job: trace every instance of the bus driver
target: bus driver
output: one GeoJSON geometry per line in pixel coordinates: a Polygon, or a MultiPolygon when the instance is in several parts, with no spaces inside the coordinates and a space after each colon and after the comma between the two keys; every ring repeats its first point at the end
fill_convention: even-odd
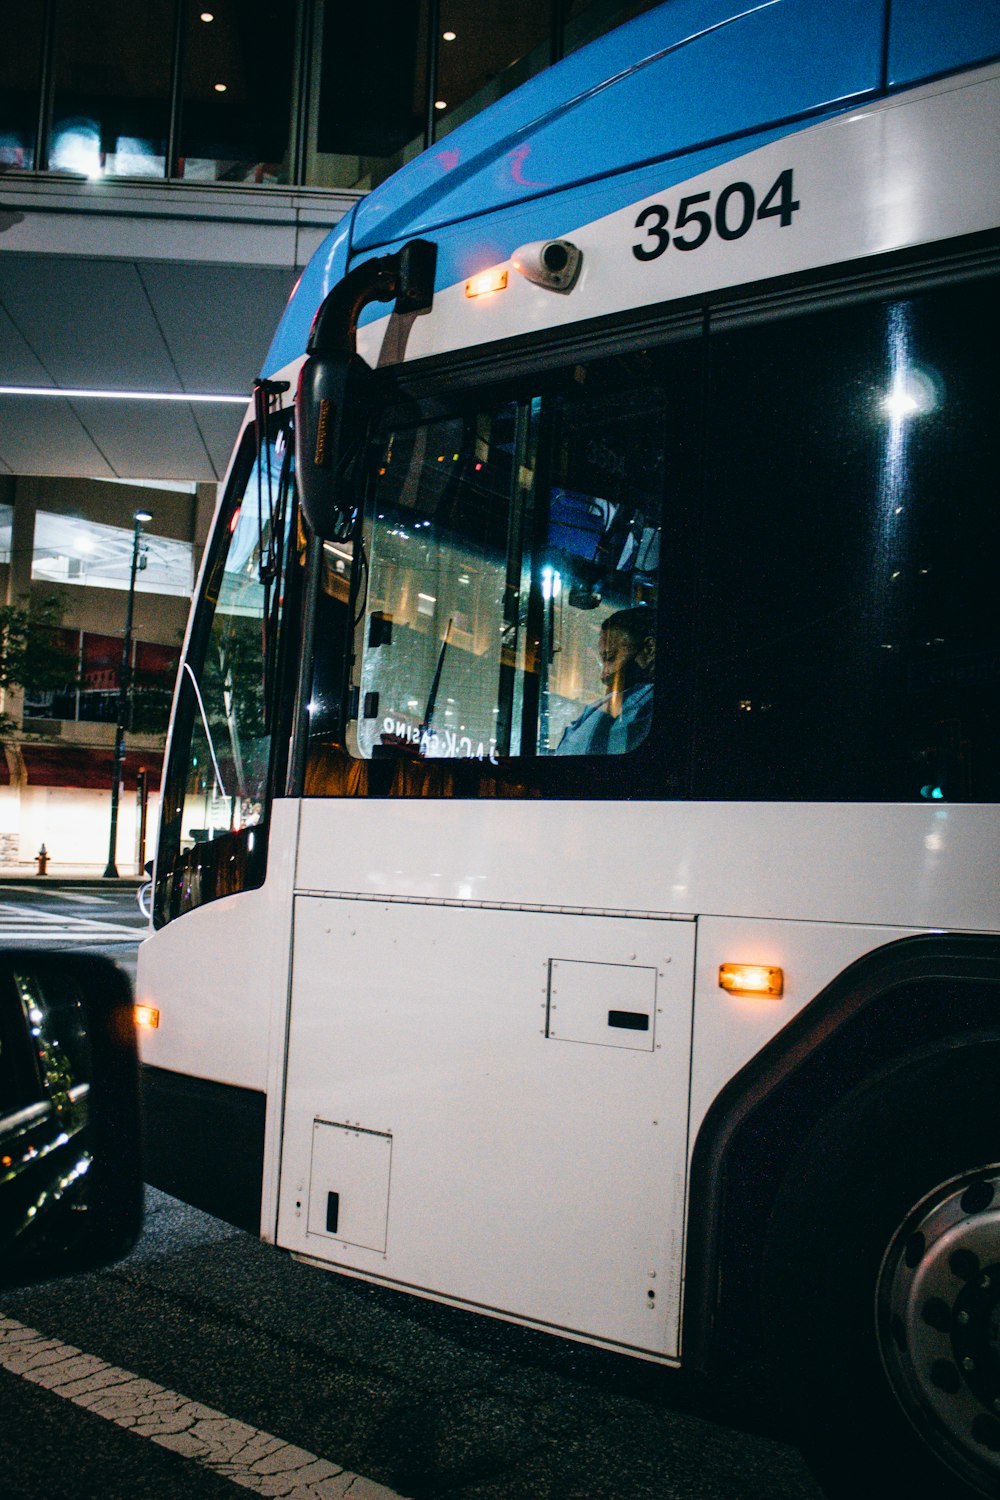
{"type": "Polygon", "coordinates": [[[565,730],[554,752],[560,755],[622,754],[633,749],[647,736],[652,716],[655,628],[654,611],[648,606],[637,606],[618,611],[607,618],[601,626],[599,652],[601,682],[606,690],[605,696],[586,708],[565,730]]]}

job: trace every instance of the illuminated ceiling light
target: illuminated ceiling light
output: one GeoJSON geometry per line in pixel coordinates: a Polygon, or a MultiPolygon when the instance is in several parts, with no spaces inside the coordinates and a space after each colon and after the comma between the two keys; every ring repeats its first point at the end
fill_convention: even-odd
{"type": "Polygon", "coordinates": [[[443,100],[436,100],[434,105],[435,109],[439,110],[443,110],[447,108],[447,102],[443,100]]]}
{"type": "Polygon", "coordinates": [[[444,41],[449,42],[456,40],[456,33],[453,31],[445,31],[442,35],[444,41]]]}
{"type": "Polygon", "coordinates": [[[214,21],[215,18],[213,13],[205,11],[200,14],[200,20],[204,23],[208,24],[214,21]]]}
{"type": "Polygon", "coordinates": [[[6,385],[0,385],[0,396],[49,397],[70,400],[92,399],[231,404],[247,405],[247,397],[243,395],[201,393],[130,391],[6,385]]]}
{"type": "Polygon", "coordinates": [[[219,82],[214,85],[214,90],[219,93],[223,93],[227,91],[227,84],[219,82]]]}
{"type": "Polygon", "coordinates": [[[135,510],[133,517],[134,521],[144,524],[152,520],[152,514],[148,510],[135,510]]]}

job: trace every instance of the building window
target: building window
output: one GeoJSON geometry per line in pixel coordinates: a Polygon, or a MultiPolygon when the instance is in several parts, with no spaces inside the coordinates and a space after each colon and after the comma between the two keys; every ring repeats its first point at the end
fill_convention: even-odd
{"type": "Polygon", "coordinates": [[[137,27],[134,9],[119,0],[37,0],[22,7],[0,50],[0,169],[49,170],[87,177],[179,178],[188,182],[309,186],[367,191],[450,131],[558,59],[653,6],[658,0],[432,0],[369,0],[364,6],[344,7],[317,0],[147,0],[137,27]]]}
{"type": "Polygon", "coordinates": [[[316,112],[312,127],[307,173],[309,185],[370,189],[422,150],[425,145],[428,7],[425,0],[371,0],[364,6],[344,8],[325,7],[321,41],[313,60],[316,112]]]}
{"type": "MultiPolygon", "coordinates": [[[[125,590],[129,587],[134,534],[131,528],[117,527],[41,510],[36,515],[31,578],[57,584],[69,584],[125,590]]],[[[142,541],[147,563],[136,577],[136,591],[189,597],[193,588],[193,561],[191,543],[145,533],[142,541]]]]}
{"type": "Polygon", "coordinates": [[[0,53],[0,169],[32,169],[35,165],[35,141],[38,118],[43,41],[43,7],[39,4],[19,6],[15,24],[8,20],[0,53]]]}
{"type": "Polygon", "coordinates": [[[54,56],[55,95],[49,151],[49,168],[94,178],[105,176],[162,177],[165,172],[169,120],[174,18],[173,0],[149,0],[143,5],[141,27],[136,26],[135,7],[120,0],[76,0],[73,5],[60,6],[54,56]]]}
{"type": "Polygon", "coordinates": [[[185,6],[184,80],[177,174],[188,181],[264,184],[285,183],[291,181],[290,136],[295,39],[295,8],[274,0],[223,0],[219,4],[188,0],[185,6]]]}
{"type": "Polygon", "coordinates": [[[562,49],[563,55],[567,55],[659,4],[662,0],[568,0],[566,7],[562,49]]]}
{"type": "Polygon", "coordinates": [[[444,135],[546,67],[551,61],[550,7],[527,0],[442,0],[437,45],[437,74],[433,116],[435,139],[444,135]]]}
{"type": "MultiPolygon", "coordinates": [[[[65,682],[58,686],[40,687],[32,685],[25,686],[23,711],[25,722],[39,719],[112,724],[117,722],[122,651],[122,637],[59,627],[47,631],[51,649],[48,674],[51,681],[55,656],[65,661],[65,682]]],[[[178,647],[140,641],[132,641],[130,732],[163,736],[166,732],[180,652],[178,647]]]]}
{"type": "Polygon", "coordinates": [[[0,503],[0,565],[10,564],[12,551],[13,506],[0,503]]]}

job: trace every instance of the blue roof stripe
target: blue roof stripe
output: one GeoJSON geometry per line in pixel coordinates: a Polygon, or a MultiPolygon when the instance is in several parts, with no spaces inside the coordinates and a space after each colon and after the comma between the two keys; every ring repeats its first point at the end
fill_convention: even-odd
{"type": "Polygon", "coordinates": [[[960,4],[945,4],[940,0],[893,0],[888,65],[888,81],[891,87],[905,86],[940,73],[985,62],[1000,55],[1000,6],[993,0],[965,0],[960,4]]]}
{"type": "Polygon", "coordinates": [[[533,79],[414,160],[359,205],[352,250],[358,252],[432,231],[440,225],[630,168],[637,163],[662,159],[875,92],[881,84],[884,0],[763,0],[734,8],[731,0],[670,0],[533,79]]]}
{"type": "MultiPolygon", "coordinates": [[[[271,374],[302,354],[316,308],[354,258],[385,252],[418,235],[431,236],[439,246],[438,290],[508,257],[522,243],[567,232],[763,145],[869,98],[1000,54],[1000,7],[995,0],[964,0],[960,7],[927,0],[851,0],[762,0],[737,6],[730,0],[669,0],[542,73],[444,138],[362,200],[317,252],[293,294],[263,366],[271,374]]],[[[385,308],[367,308],[362,321],[376,319],[385,308]]]]}
{"type": "MultiPolygon", "coordinates": [[[[732,141],[718,144],[665,163],[659,162],[633,172],[571,188],[485,215],[435,230],[433,237],[438,249],[436,283],[438,291],[461,282],[487,267],[507,261],[517,248],[533,241],[563,236],[654,193],[659,193],[803,128],[799,121],[732,141]]],[[[364,309],[358,322],[362,326],[386,315],[387,305],[374,303],[364,309]]],[[[382,253],[399,248],[402,241],[377,251],[382,253]]]]}

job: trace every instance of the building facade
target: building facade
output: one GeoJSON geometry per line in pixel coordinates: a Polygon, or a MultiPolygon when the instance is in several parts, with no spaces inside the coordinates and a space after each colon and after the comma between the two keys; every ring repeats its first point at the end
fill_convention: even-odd
{"type": "Polygon", "coordinates": [[[121,874],[138,873],[153,847],[158,815],[158,791],[169,708],[191,593],[214,501],[213,485],[137,486],[88,479],[0,476],[0,575],[8,633],[26,624],[30,647],[15,684],[4,693],[0,771],[0,865],[9,870],[35,870],[42,850],[50,872],[100,864],[109,854],[114,740],[120,713],[125,727],[115,860],[121,874]],[[128,702],[122,715],[121,674],[134,549],[137,560],[128,653],[128,702]],[[147,514],[136,550],[133,514],[147,514]]]}
{"type": "Polygon", "coordinates": [[[0,48],[0,589],[8,610],[31,612],[34,634],[64,656],[67,670],[4,692],[0,770],[0,866],[33,871],[44,845],[51,873],[63,867],[103,868],[108,852],[112,773],[134,512],[141,507],[153,515],[143,532],[148,565],[137,576],[130,668],[133,681],[116,852],[122,874],[141,863],[136,787],[148,786],[147,846],[152,850],[167,699],[217,483],[222,479],[244,404],[285,301],[315,248],[354,202],[422,149],[446,144],[453,128],[542,69],[655,2],[639,0],[367,0],[362,7],[317,0],[148,0],[139,15],[121,0],[23,0],[0,48]]]}

